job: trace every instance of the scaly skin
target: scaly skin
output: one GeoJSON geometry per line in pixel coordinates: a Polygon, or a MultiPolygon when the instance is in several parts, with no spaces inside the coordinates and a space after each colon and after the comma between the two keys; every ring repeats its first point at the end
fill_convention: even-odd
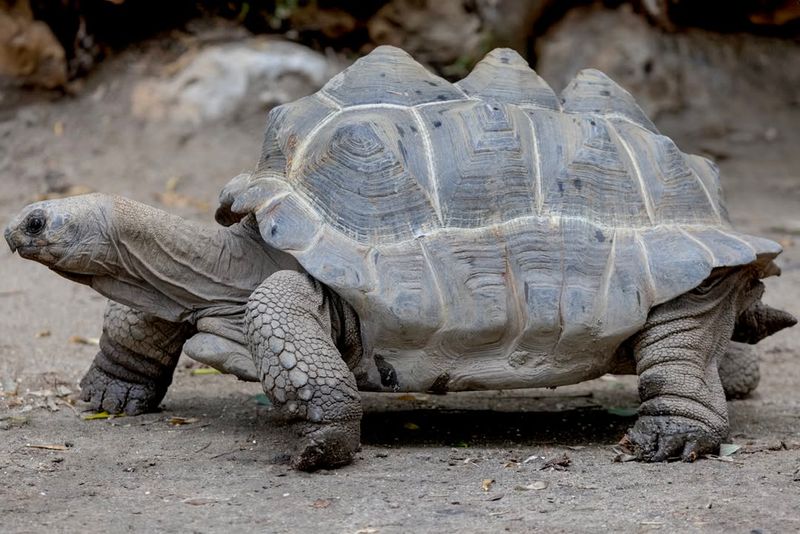
{"type": "Polygon", "coordinates": [[[298,451],[291,462],[295,468],[308,471],[350,463],[359,446],[362,409],[355,379],[333,341],[350,337],[339,330],[341,326],[354,323],[340,320],[337,297],[306,274],[290,271],[279,271],[268,278],[252,295],[245,314],[249,347],[266,394],[276,406],[282,408],[288,418],[295,421],[300,438],[298,451]]]}
{"type": "Polygon", "coordinates": [[[627,436],[638,458],[647,461],[661,461],[677,456],[690,462],[703,453],[713,452],[728,435],[729,425],[725,396],[718,372],[718,362],[728,348],[737,313],[747,304],[753,290],[747,272],[738,272],[728,276],[703,293],[691,292],[653,309],[644,328],[632,340],[639,378],[639,391],[642,403],[639,410],[639,418],[627,436]]]}
{"type": "Polygon", "coordinates": [[[193,332],[193,327],[185,323],[172,323],[114,302],[110,300],[105,313],[103,331],[100,342],[100,349],[91,367],[81,381],[82,400],[87,401],[93,410],[135,415],[156,410],[172,380],[172,376],[180,355],[183,344],[193,332]]]}
{"type": "Polygon", "coordinates": [[[759,362],[757,352],[750,346],[732,341],[725,355],[720,359],[719,366],[720,379],[727,399],[738,399],[746,397],[759,385],[760,377],[759,362]]]}

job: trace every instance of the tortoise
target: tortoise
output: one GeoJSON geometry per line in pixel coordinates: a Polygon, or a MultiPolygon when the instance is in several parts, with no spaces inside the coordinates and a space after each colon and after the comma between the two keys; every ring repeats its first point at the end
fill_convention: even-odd
{"type": "Polygon", "coordinates": [[[245,380],[256,380],[299,431],[293,466],[307,470],[348,464],[359,446],[361,408],[359,391],[449,391],[550,387],[576,383],[611,373],[638,373],[641,402],[638,419],[626,436],[639,460],[660,461],[677,455],[688,461],[717,448],[729,431],[725,396],[746,395],[758,382],[758,361],[740,342],[753,343],[795,322],[791,315],[762,304],[762,278],[777,274],[778,243],[732,229],[721,195],[717,166],[705,158],[685,154],[657,130],[627,92],[597,70],[582,70],[558,97],[513,49],[492,50],[465,79],[453,84],[429,72],[400,49],[382,45],[338,75],[316,93],[270,111],[261,157],[254,171],[234,178],[222,191],[213,229],[120,197],[97,194],[41,202],[26,207],[4,232],[10,248],[74,281],[88,285],[109,298],[98,355],[81,383],[83,399],[96,409],[135,414],[156,408],[164,395],[181,352],[245,380]]]}

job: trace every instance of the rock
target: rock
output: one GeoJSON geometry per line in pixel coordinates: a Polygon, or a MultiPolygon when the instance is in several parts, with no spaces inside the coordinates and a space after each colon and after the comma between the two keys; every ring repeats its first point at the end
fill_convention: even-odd
{"type": "Polygon", "coordinates": [[[34,21],[28,0],[0,0],[0,85],[31,85],[51,89],[63,86],[67,80],[67,68],[64,49],[44,22],[34,21]]]}
{"type": "Polygon", "coordinates": [[[570,7],[570,3],[558,2],[554,0],[476,0],[476,9],[488,34],[491,38],[491,47],[509,47],[514,49],[524,56],[527,55],[530,42],[542,26],[550,23],[552,19],[558,18],[558,14],[570,7]]]}
{"type": "MultiPolygon", "coordinates": [[[[780,33],[783,27],[788,27],[800,20],[800,2],[793,0],[771,0],[730,2],[723,6],[713,2],[701,2],[686,0],[639,0],[634,2],[658,25],[670,30],[680,27],[694,26],[731,32],[738,31],[770,30],[774,33],[780,33]]],[[[791,28],[787,33],[791,35],[791,28]]]]}
{"type": "Polygon", "coordinates": [[[581,69],[590,67],[600,69],[631,93],[647,114],[661,125],[665,116],[680,117],[692,120],[682,127],[722,134],[736,130],[744,114],[758,123],[766,110],[796,105],[800,100],[800,47],[788,40],[739,34],[723,35],[696,29],[673,33],[651,26],[644,18],[637,15],[626,4],[614,11],[597,6],[573,9],[537,42],[537,72],[558,91],[581,69]]]}
{"type": "Polygon", "coordinates": [[[209,46],[203,49],[181,69],[167,80],[154,79],[142,81],[134,87],[132,94],[132,112],[135,117],[150,120],[166,120],[197,125],[222,119],[234,114],[246,105],[255,103],[264,108],[293,100],[317,90],[343,66],[301,45],[275,40],[253,39],[243,42],[209,46]]]}
{"type": "Polygon", "coordinates": [[[470,10],[464,1],[410,0],[392,0],[381,8],[367,23],[370,38],[377,45],[387,44],[403,48],[417,60],[441,70],[446,75],[461,76],[467,74],[470,68],[487,51],[484,44],[488,36],[483,32],[480,16],[474,10],[470,10]]]}

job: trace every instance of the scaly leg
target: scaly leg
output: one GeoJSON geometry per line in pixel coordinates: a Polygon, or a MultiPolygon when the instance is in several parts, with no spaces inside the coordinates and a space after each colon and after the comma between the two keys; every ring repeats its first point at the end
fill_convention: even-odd
{"type": "Polygon", "coordinates": [[[727,399],[737,399],[746,397],[758,386],[760,379],[759,361],[756,350],[748,345],[732,341],[723,357],[719,360],[719,375],[727,399]]]}
{"type": "Polygon", "coordinates": [[[748,291],[741,286],[747,280],[740,272],[726,277],[710,288],[689,293],[653,309],[643,330],[633,338],[633,350],[636,361],[641,402],[638,421],[627,434],[638,458],[648,461],[662,461],[676,455],[689,462],[701,454],[716,450],[729,431],[729,424],[725,396],[718,371],[718,362],[728,349],[736,315],[745,302],[748,291]]]}
{"type": "Polygon", "coordinates": [[[299,450],[291,462],[295,468],[307,471],[350,463],[354,454],[359,448],[362,407],[354,376],[334,343],[334,339],[342,339],[339,317],[341,309],[338,297],[306,274],[293,271],[280,271],[270,276],[252,295],[246,309],[247,338],[256,368],[266,393],[275,405],[283,409],[286,415],[295,420],[300,435],[299,450]]]}
{"type": "Polygon", "coordinates": [[[103,331],[100,341],[100,349],[92,365],[80,383],[82,400],[89,402],[92,409],[134,415],[155,410],[165,395],[180,355],[183,344],[193,332],[193,327],[185,323],[172,323],[109,300],[104,319],[103,331]]]}

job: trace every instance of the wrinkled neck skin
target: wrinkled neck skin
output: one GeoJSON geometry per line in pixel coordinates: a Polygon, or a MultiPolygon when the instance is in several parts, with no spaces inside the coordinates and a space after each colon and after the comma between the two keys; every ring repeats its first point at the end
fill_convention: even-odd
{"type": "Polygon", "coordinates": [[[91,252],[86,259],[89,263],[84,272],[93,273],[88,276],[60,270],[58,263],[52,269],[66,277],[88,285],[110,299],[169,321],[195,323],[203,317],[240,315],[250,295],[261,282],[276,271],[286,269],[301,270],[295,259],[288,254],[266,247],[250,217],[231,227],[211,227],[188,221],[149,206],[119,197],[112,197],[111,205],[106,211],[104,230],[93,235],[98,241],[88,245],[77,243],[74,248],[85,247],[91,252]]]}

